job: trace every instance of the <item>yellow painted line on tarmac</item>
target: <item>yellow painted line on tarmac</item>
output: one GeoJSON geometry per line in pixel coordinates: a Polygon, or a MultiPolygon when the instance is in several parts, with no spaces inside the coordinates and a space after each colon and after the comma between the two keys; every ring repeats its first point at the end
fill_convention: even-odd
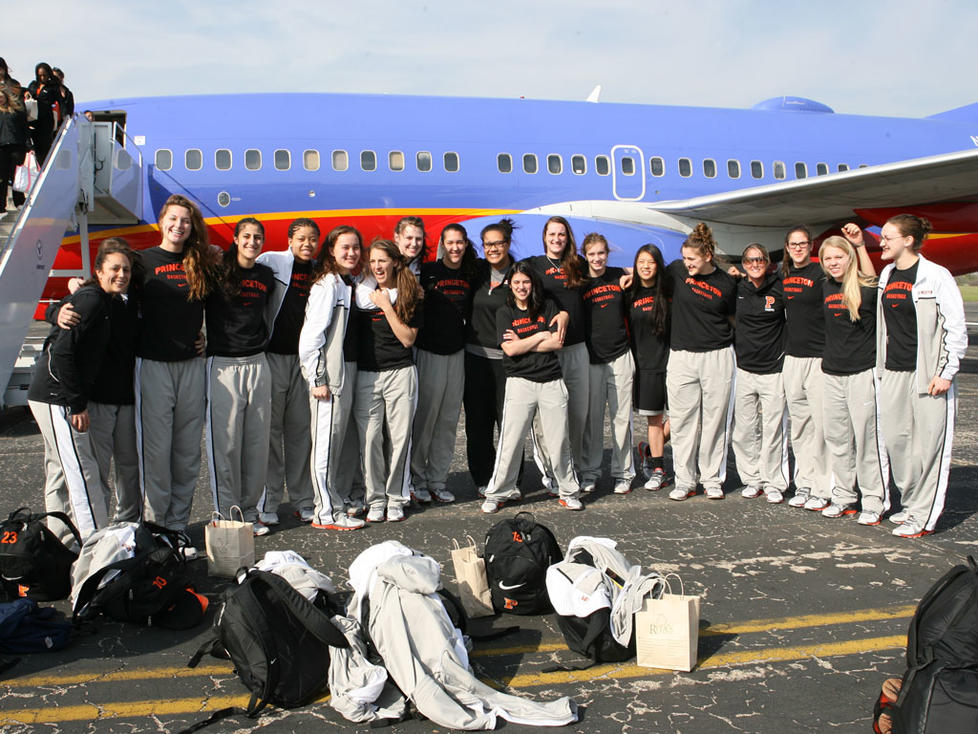
{"type": "MultiPolygon", "coordinates": [[[[0,724],[32,724],[116,718],[133,718],[145,716],[169,716],[206,713],[229,706],[245,707],[251,696],[235,696],[107,703],[0,711],[0,724]]],[[[897,649],[905,647],[906,637],[902,635],[891,636],[841,642],[771,648],[712,655],[699,662],[698,671],[728,667],[790,661],[819,657],[835,657],[897,649]]],[[[672,675],[672,671],[629,665],[602,665],[585,670],[521,674],[485,683],[500,683],[518,688],[581,682],[602,678],[619,679],[672,675]]]]}
{"type": "Polygon", "coordinates": [[[143,668],[105,673],[93,672],[53,676],[49,675],[21,678],[0,682],[0,687],[48,687],[94,683],[106,683],[153,679],[164,680],[170,678],[231,675],[234,667],[229,662],[225,664],[201,665],[195,668],[184,666],[177,667],[143,668]]]}
{"type": "Polygon", "coordinates": [[[718,623],[700,631],[700,636],[709,636],[738,634],[787,629],[797,629],[842,624],[847,624],[871,621],[879,621],[912,617],[917,605],[906,605],[897,607],[856,610],[848,612],[763,619],[728,624],[718,623]]]}

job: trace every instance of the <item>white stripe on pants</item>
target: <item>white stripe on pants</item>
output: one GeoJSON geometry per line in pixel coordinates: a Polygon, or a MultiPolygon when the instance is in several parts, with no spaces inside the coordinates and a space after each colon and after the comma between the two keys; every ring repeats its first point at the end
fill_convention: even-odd
{"type": "Polygon", "coordinates": [[[360,371],[357,376],[354,412],[356,419],[363,455],[366,490],[366,504],[372,508],[383,507],[393,504],[406,505],[410,499],[410,474],[408,465],[411,447],[411,430],[417,397],[417,375],[415,367],[411,366],[378,372],[360,371]],[[384,425],[388,427],[390,441],[389,464],[384,449],[384,425]]]}
{"type": "MultiPolygon", "coordinates": [[[[589,357],[586,344],[582,343],[565,347],[556,352],[560,364],[563,379],[568,395],[567,415],[568,425],[568,439],[575,472],[580,472],[583,465],[583,445],[589,398],[589,357]]],[[[541,435],[541,427],[538,419],[534,423],[532,436],[533,458],[545,482],[554,475],[547,449],[547,442],[541,435]]]]}
{"type": "Polygon", "coordinates": [[[349,361],[344,363],[344,390],[339,396],[331,393],[329,399],[319,400],[310,395],[310,403],[312,438],[312,474],[315,503],[315,516],[313,521],[319,524],[328,524],[344,512],[344,504],[350,500],[350,492],[356,464],[360,461],[356,432],[349,429],[356,424],[350,420],[353,410],[357,376],[357,366],[355,362],[349,361]]]}
{"type": "Polygon", "coordinates": [[[584,432],[582,482],[586,484],[594,484],[600,475],[602,462],[605,406],[608,405],[612,437],[611,476],[617,480],[631,480],[635,475],[632,448],[632,387],[634,375],[634,363],[630,350],[609,363],[589,364],[589,401],[587,421],[584,432]]]}
{"type": "Polygon", "coordinates": [[[263,491],[267,466],[270,400],[270,382],[265,354],[241,357],[212,357],[207,360],[207,402],[206,439],[212,495],[215,509],[225,518],[230,518],[230,508],[236,504],[242,510],[245,520],[254,522],[258,519],[257,502],[263,491]]]}
{"type": "MultiPolygon", "coordinates": [[[[107,502],[109,494],[101,478],[93,440],[89,432],[78,432],[71,426],[67,407],[35,401],[29,401],[29,406],[41,432],[44,443],[45,471],[44,501],[46,512],[65,512],[75,523],[83,543],[93,533],[107,524],[108,513],[107,502]]],[[[74,537],[60,521],[52,520],[49,525],[50,530],[69,547],[75,544],[74,537]]]]}
{"type": "Polygon", "coordinates": [[[785,356],[782,372],[787,409],[790,420],[791,444],[795,461],[794,481],[796,489],[807,488],[813,496],[830,500],[832,484],[831,468],[823,428],[823,374],[821,368],[822,358],[808,358],[785,356]]]}
{"type": "Polygon", "coordinates": [[[271,408],[270,412],[268,462],[264,491],[258,503],[259,511],[269,513],[277,512],[287,486],[291,503],[296,510],[312,509],[314,504],[311,474],[311,435],[308,384],[302,374],[297,355],[286,355],[267,352],[266,356],[271,380],[271,408]]]}
{"type": "MultiPolygon", "coordinates": [[[[110,468],[115,470],[111,473],[114,489],[114,507],[113,522],[127,521],[138,522],[141,516],[142,502],[139,484],[139,466],[135,424],[135,406],[89,402],[90,427],[89,431],[94,442],[101,475],[104,482],[110,475],[110,468]]],[[[113,501],[110,497],[108,508],[112,509],[113,501]]]]}
{"type": "Polygon", "coordinates": [[[953,380],[949,392],[936,396],[918,393],[916,371],[897,372],[884,370],[882,377],[882,428],[894,483],[901,492],[901,507],[922,524],[925,530],[932,531],[944,508],[948,485],[957,397],[956,385],[953,380]]]}
{"type": "Polygon", "coordinates": [[[414,420],[412,437],[411,472],[414,488],[445,489],[453,454],[464,389],[464,349],[449,355],[437,354],[418,348],[416,358],[419,384],[417,409],[414,420]]]}
{"type": "Polygon", "coordinates": [[[200,469],[202,432],[204,420],[206,392],[204,359],[197,358],[178,362],[162,362],[137,357],[135,375],[137,448],[139,452],[141,490],[143,495],[143,520],[174,530],[185,530],[189,522],[193,498],[200,469]]]}
{"type": "Polygon", "coordinates": [[[486,499],[492,501],[505,500],[515,490],[521,462],[523,442],[528,428],[533,424],[539,424],[548,455],[557,458],[553,465],[560,497],[565,498],[579,496],[579,485],[573,468],[568,437],[568,390],[561,379],[541,383],[517,377],[507,377],[504,406],[499,432],[499,442],[493,476],[487,488],[486,499]]]}
{"type": "Polygon", "coordinates": [[[760,488],[764,491],[773,490],[786,491],[788,483],[788,462],[785,400],[781,373],[763,374],[752,373],[738,368],[736,381],[735,416],[732,435],[732,444],[739,474],[743,484],[760,488]]]}
{"type": "Polygon", "coordinates": [[[887,487],[889,471],[887,458],[882,442],[882,434],[879,428],[879,406],[878,385],[872,368],[855,374],[843,376],[824,374],[824,421],[826,442],[830,455],[834,480],[831,500],[837,504],[843,505],[854,504],[861,497],[863,511],[884,512],[890,507],[887,487]]]}

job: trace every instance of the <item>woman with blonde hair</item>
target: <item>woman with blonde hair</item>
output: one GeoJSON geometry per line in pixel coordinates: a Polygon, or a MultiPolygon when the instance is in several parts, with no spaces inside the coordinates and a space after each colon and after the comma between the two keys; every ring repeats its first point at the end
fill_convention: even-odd
{"type": "Polygon", "coordinates": [[[845,237],[831,236],[823,242],[819,251],[819,259],[827,277],[823,287],[823,314],[825,326],[825,348],[822,363],[824,393],[823,402],[825,434],[833,476],[831,500],[815,497],[805,507],[832,519],[858,512],[857,523],[864,525],[876,525],[889,506],[887,490],[888,465],[879,428],[879,386],[874,371],[876,360],[876,279],[863,243],[863,235],[858,226],[850,223],[842,227],[845,237]]]}

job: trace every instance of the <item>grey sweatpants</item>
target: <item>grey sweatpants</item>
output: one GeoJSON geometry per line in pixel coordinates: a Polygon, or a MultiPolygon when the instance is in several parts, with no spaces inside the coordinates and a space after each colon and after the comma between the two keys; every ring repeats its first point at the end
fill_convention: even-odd
{"type": "Polygon", "coordinates": [[[785,491],[788,485],[789,473],[787,443],[785,399],[781,373],[757,374],[737,368],[735,396],[735,415],[732,436],[732,444],[739,474],[743,484],[760,488],[764,491],[772,490],[785,491]]]}
{"type": "Polygon", "coordinates": [[[139,482],[139,466],[135,424],[135,406],[89,402],[90,426],[89,432],[95,445],[101,477],[106,482],[111,472],[115,497],[109,502],[113,522],[127,521],[136,522],[140,520],[142,505],[139,482]]]}
{"type": "Polygon", "coordinates": [[[267,352],[266,357],[271,378],[271,406],[269,422],[269,444],[265,487],[258,504],[259,511],[269,513],[277,512],[287,486],[292,505],[297,510],[312,509],[314,504],[311,474],[311,434],[308,384],[302,374],[297,355],[285,355],[267,352]]]}
{"type": "Polygon", "coordinates": [[[410,484],[409,462],[411,447],[411,431],[417,398],[417,375],[415,367],[411,366],[378,372],[360,371],[357,376],[354,410],[363,454],[366,502],[369,507],[385,507],[390,504],[406,505],[410,500],[410,484]],[[384,425],[389,431],[389,457],[384,455],[384,425]]]}
{"type": "Polygon", "coordinates": [[[464,389],[464,349],[449,355],[442,355],[419,349],[415,352],[419,384],[417,409],[414,420],[412,439],[411,472],[413,487],[420,489],[445,489],[453,454],[464,389]]]}
{"type": "Polygon", "coordinates": [[[670,353],[666,379],[676,488],[693,490],[699,481],[706,488],[721,488],[726,478],[726,466],[730,425],[733,413],[732,391],[734,386],[735,364],[733,347],[704,352],[673,350],[670,353]]]}
{"type": "MultiPolygon", "coordinates": [[[[45,473],[44,502],[46,512],[65,512],[75,524],[83,542],[93,533],[107,524],[109,493],[101,478],[94,443],[90,432],[78,432],[70,424],[67,407],[34,401],[29,401],[29,406],[41,432],[44,443],[45,473]]],[[[49,519],[49,529],[70,548],[75,542],[73,536],[57,519],[49,519]]]]}
{"type": "Polygon", "coordinates": [[[193,498],[200,469],[201,453],[201,438],[204,420],[206,392],[204,359],[197,358],[178,362],[162,362],[137,357],[135,374],[137,447],[139,451],[140,472],[144,520],[174,530],[186,530],[189,522],[193,498]]]}
{"type": "Polygon", "coordinates": [[[230,518],[230,508],[236,504],[242,510],[245,520],[255,522],[258,518],[257,503],[264,489],[269,443],[270,382],[265,354],[243,357],[212,357],[207,360],[207,403],[206,440],[212,496],[215,510],[226,518],[230,518]]]}
{"type": "Polygon", "coordinates": [[[887,488],[889,472],[888,462],[879,428],[880,408],[877,382],[871,368],[855,374],[842,376],[823,374],[825,436],[834,477],[831,500],[840,505],[854,504],[861,498],[863,511],[885,512],[890,506],[887,488]]]}
{"type": "Polygon", "coordinates": [[[787,410],[790,420],[791,444],[795,460],[794,481],[796,489],[809,489],[812,496],[831,500],[832,477],[823,428],[823,374],[821,368],[822,358],[806,358],[785,356],[782,373],[787,410]]]}
{"type": "MultiPolygon", "coordinates": [[[[580,473],[584,463],[583,453],[584,435],[587,418],[589,399],[589,357],[586,344],[582,343],[565,347],[556,352],[561,368],[562,375],[567,394],[567,403],[568,439],[575,472],[580,473]]],[[[554,472],[547,448],[548,442],[542,434],[543,429],[539,417],[533,423],[532,443],[534,460],[545,482],[554,478],[554,472]]]]}
{"type": "Polygon", "coordinates": [[[527,430],[536,419],[541,429],[541,436],[548,455],[555,458],[553,466],[560,497],[565,498],[579,496],[579,484],[573,468],[568,437],[568,390],[561,379],[542,383],[515,377],[508,377],[506,381],[504,406],[499,432],[499,441],[493,475],[487,488],[486,500],[502,501],[515,489],[522,457],[522,448],[527,430]]]}
{"type": "Polygon", "coordinates": [[[589,364],[589,404],[583,444],[583,466],[580,480],[585,484],[593,484],[600,476],[602,463],[605,408],[607,405],[611,424],[612,447],[611,476],[617,480],[630,480],[635,476],[632,446],[632,386],[635,369],[631,352],[627,351],[612,362],[603,364],[589,364]]]}
{"type": "Polygon", "coordinates": [[[897,372],[884,370],[882,377],[882,429],[894,484],[901,491],[901,507],[922,524],[925,530],[932,532],[944,508],[948,484],[957,400],[956,384],[952,381],[950,390],[943,395],[935,396],[918,393],[917,376],[913,371],[897,372]]]}
{"type": "Polygon", "coordinates": [[[331,394],[327,400],[318,400],[310,395],[310,405],[312,437],[312,476],[314,491],[315,511],[314,524],[328,524],[345,511],[345,504],[351,503],[352,484],[360,465],[359,441],[357,437],[355,420],[352,420],[357,378],[357,363],[348,360],[345,364],[344,391],[339,395],[331,394]]]}

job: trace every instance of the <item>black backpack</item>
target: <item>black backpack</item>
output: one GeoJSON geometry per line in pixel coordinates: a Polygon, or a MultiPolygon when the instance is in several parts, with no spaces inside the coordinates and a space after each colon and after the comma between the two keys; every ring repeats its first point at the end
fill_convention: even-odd
{"type": "Polygon", "coordinates": [[[308,703],[326,687],[329,662],[329,646],[348,648],[346,637],[330,621],[329,612],[310,602],[284,579],[273,573],[251,569],[239,575],[239,584],[225,592],[223,607],[215,619],[213,636],[203,644],[189,662],[189,667],[195,667],[205,653],[231,660],[240,679],[252,693],[247,710],[228,708],[217,712],[207,720],[185,731],[194,731],[219,719],[238,713],[254,718],[270,703],[283,708],[293,708],[308,703]]]}
{"type": "Polygon", "coordinates": [[[202,621],[207,602],[197,595],[189,583],[183,549],[188,542],[182,533],[144,522],[135,529],[135,552],[133,557],[117,561],[97,570],[85,579],[75,599],[73,621],[92,620],[101,613],[118,621],[158,626],[170,629],[189,629],[202,621]],[[110,570],[118,572],[103,587],[98,587],[110,570]]]}
{"type": "Polygon", "coordinates": [[[978,566],[970,555],[967,565],[957,565],[943,576],[922,598],[910,624],[907,649],[908,669],[903,677],[900,693],[892,709],[894,734],[945,734],[961,732],[978,732],[978,566]]]}
{"type": "Polygon", "coordinates": [[[487,531],[484,556],[492,603],[496,611],[521,615],[552,612],[545,582],[548,566],[563,560],[562,553],[555,537],[548,528],[535,522],[532,513],[520,512],[513,518],[500,521],[487,531]]]}
{"type": "Polygon", "coordinates": [[[71,590],[71,567],[79,554],[70,549],[49,529],[44,521],[48,517],[53,517],[60,521],[71,531],[80,548],[82,544],[78,531],[67,515],[61,512],[34,514],[25,506],[14,511],[0,525],[0,596],[10,599],[26,596],[37,601],[53,601],[67,598],[71,590]]]}

